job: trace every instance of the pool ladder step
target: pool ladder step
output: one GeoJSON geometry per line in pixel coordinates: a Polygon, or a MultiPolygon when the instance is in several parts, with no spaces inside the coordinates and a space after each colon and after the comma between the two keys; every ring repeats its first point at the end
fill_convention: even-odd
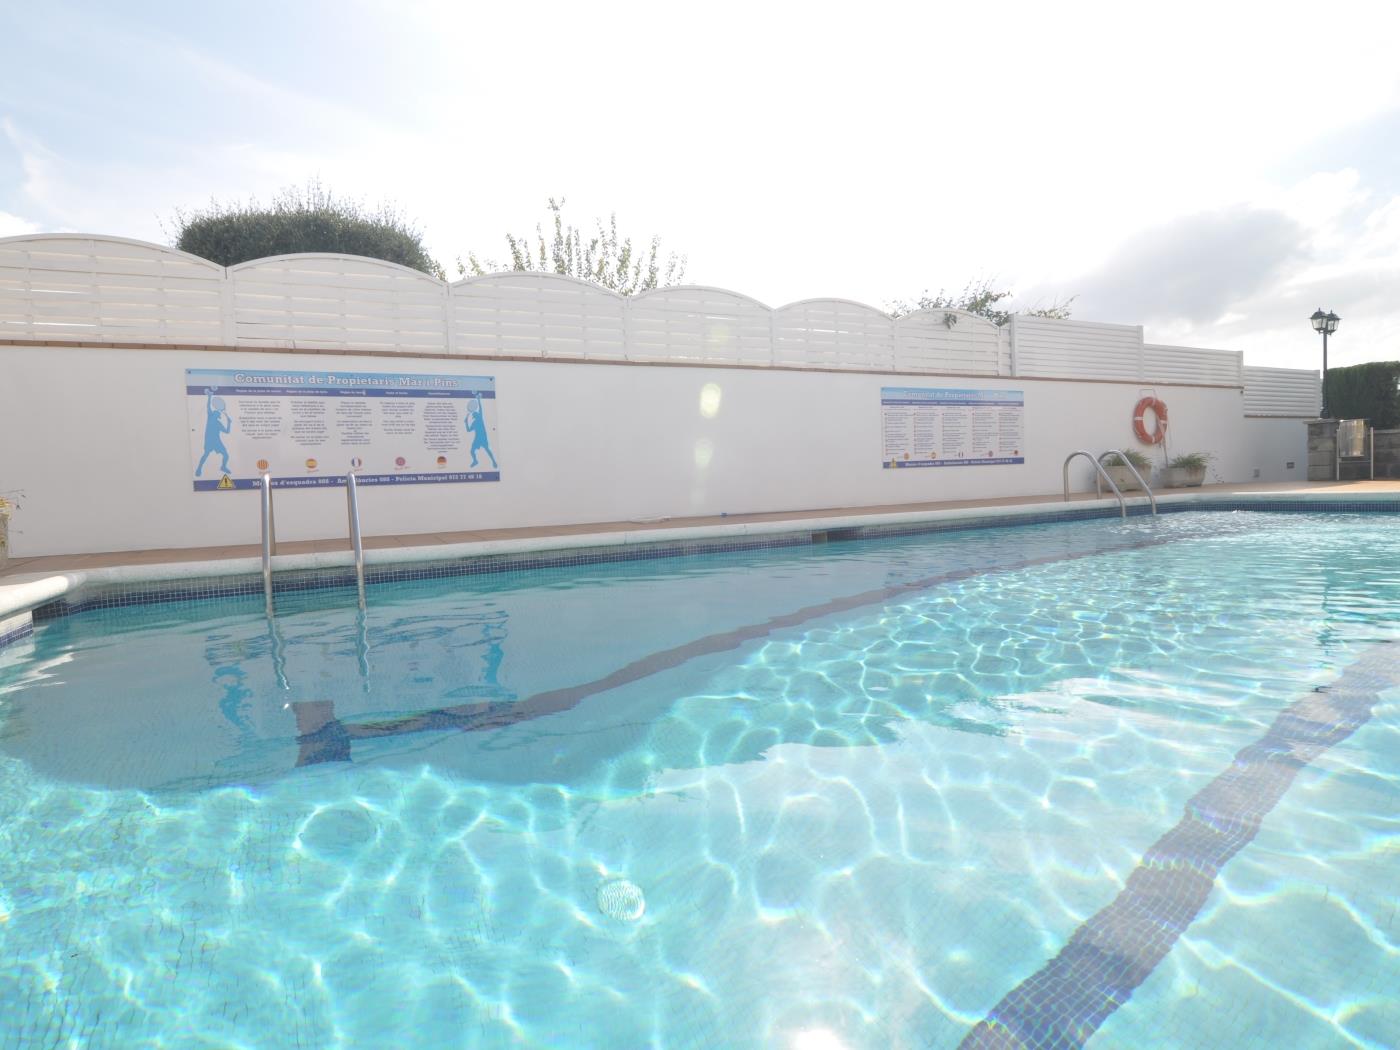
{"type": "Polygon", "coordinates": [[[1157,502],[1151,488],[1128,457],[1126,453],[1118,449],[1111,449],[1102,453],[1097,457],[1085,450],[1073,451],[1065,460],[1063,466],[1063,497],[1066,502],[1070,499],[1069,482],[1069,466],[1074,459],[1082,456],[1089,460],[1095,470],[1096,497],[1102,497],[1102,483],[1106,482],[1118,501],[1121,517],[1126,518],[1126,500],[1124,495],[1104,468],[1103,461],[1111,456],[1117,456],[1120,462],[1128,468],[1146,495],[1153,515],[1158,515],[1157,502]]]}
{"type": "MultiPolygon", "coordinates": [[[[270,618],[274,616],[274,607],[271,558],[276,554],[275,517],[270,474],[264,473],[261,479],[262,567],[266,615],[270,618]]],[[[345,477],[349,539],[353,556],[358,596],[358,606],[361,611],[366,609],[365,588],[364,557],[358,505],[357,484],[354,473],[349,473],[345,477]]]]}

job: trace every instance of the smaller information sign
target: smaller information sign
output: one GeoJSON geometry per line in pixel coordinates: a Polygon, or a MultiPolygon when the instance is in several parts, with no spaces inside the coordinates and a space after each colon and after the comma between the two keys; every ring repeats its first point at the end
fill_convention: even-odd
{"type": "Polygon", "coordinates": [[[886,469],[930,467],[1019,464],[1024,462],[1024,398],[1021,390],[996,390],[888,387],[881,390],[883,465],[886,469]]]}

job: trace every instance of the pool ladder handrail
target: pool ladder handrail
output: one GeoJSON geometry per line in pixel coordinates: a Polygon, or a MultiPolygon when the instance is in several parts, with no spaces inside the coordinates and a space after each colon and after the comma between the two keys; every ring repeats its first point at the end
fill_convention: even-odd
{"type": "Polygon", "coordinates": [[[1067,503],[1070,499],[1069,482],[1069,465],[1076,458],[1082,456],[1089,460],[1096,472],[1096,492],[1101,495],[1101,489],[1097,489],[1097,481],[1100,477],[1107,482],[1118,501],[1120,509],[1120,516],[1126,519],[1126,502],[1123,495],[1098,459],[1091,453],[1085,450],[1076,450],[1067,457],[1063,465],[1063,498],[1067,503]]]}
{"type": "Polygon", "coordinates": [[[350,539],[355,568],[358,596],[358,608],[362,612],[366,609],[364,557],[357,496],[357,484],[354,472],[346,474],[347,511],[350,539]]]}
{"type": "Polygon", "coordinates": [[[271,559],[276,552],[275,523],[270,473],[263,473],[261,480],[262,571],[265,597],[265,610],[269,620],[274,614],[271,559]]]}
{"type": "MultiPolygon", "coordinates": [[[[274,608],[271,557],[276,554],[275,521],[270,474],[264,473],[261,479],[262,565],[266,614],[270,619],[274,614],[274,608]]],[[[346,475],[347,513],[349,535],[356,576],[358,607],[362,612],[366,609],[365,587],[364,556],[358,504],[356,479],[352,471],[346,475]]]]}
{"type": "MultiPolygon", "coordinates": [[[[1152,515],[1157,515],[1158,511],[1156,499],[1148,483],[1125,453],[1118,449],[1111,449],[1102,453],[1098,458],[1100,464],[1110,456],[1117,456],[1122,464],[1128,468],[1143,490],[1149,501],[1152,515]]],[[[1095,477],[1096,487],[1096,495],[1101,497],[1102,491],[1100,480],[1097,473],[1095,477]]]]}

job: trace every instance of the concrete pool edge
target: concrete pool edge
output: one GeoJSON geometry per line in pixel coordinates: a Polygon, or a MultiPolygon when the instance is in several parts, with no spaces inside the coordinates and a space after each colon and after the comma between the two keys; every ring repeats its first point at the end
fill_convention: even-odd
{"type": "MultiPolygon", "coordinates": [[[[634,548],[638,558],[687,551],[678,548],[686,544],[724,550],[726,541],[753,547],[784,545],[785,537],[795,542],[821,542],[833,534],[858,539],[855,530],[873,535],[907,528],[935,531],[941,526],[974,528],[1062,520],[1116,517],[1119,508],[1116,499],[1080,500],[1072,502],[1035,502],[893,512],[853,512],[774,520],[581,532],[366,550],[366,565],[369,575],[439,565],[469,572],[468,566],[496,559],[634,548]]],[[[0,580],[0,648],[29,634],[35,610],[102,592],[136,591],[195,580],[240,582],[235,593],[245,593],[254,581],[260,591],[261,562],[256,557],[232,557],[212,560],[122,564],[93,568],[17,574],[0,580]]],[[[1400,491],[1331,490],[1229,491],[1158,494],[1158,504],[1166,511],[1198,509],[1231,510],[1400,510],[1400,491]]],[[[276,555],[273,569],[278,573],[324,574],[331,578],[323,585],[336,586],[354,563],[348,550],[276,555]]],[[[1135,516],[1147,513],[1145,498],[1130,497],[1129,512],[1135,516]]],[[[628,560],[621,554],[595,560],[628,560]]],[[[162,600],[153,589],[146,600],[162,600]]]]}

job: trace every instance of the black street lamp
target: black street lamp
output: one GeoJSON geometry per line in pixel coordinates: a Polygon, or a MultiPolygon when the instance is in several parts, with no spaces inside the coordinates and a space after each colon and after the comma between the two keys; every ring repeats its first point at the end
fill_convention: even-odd
{"type": "Polygon", "coordinates": [[[1313,329],[1321,334],[1323,339],[1322,394],[1321,418],[1329,418],[1327,402],[1327,344],[1328,336],[1336,331],[1341,319],[1338,315],[1331,311],[1325,312],[1319,308],[1310,318],[1313,329]]]}

